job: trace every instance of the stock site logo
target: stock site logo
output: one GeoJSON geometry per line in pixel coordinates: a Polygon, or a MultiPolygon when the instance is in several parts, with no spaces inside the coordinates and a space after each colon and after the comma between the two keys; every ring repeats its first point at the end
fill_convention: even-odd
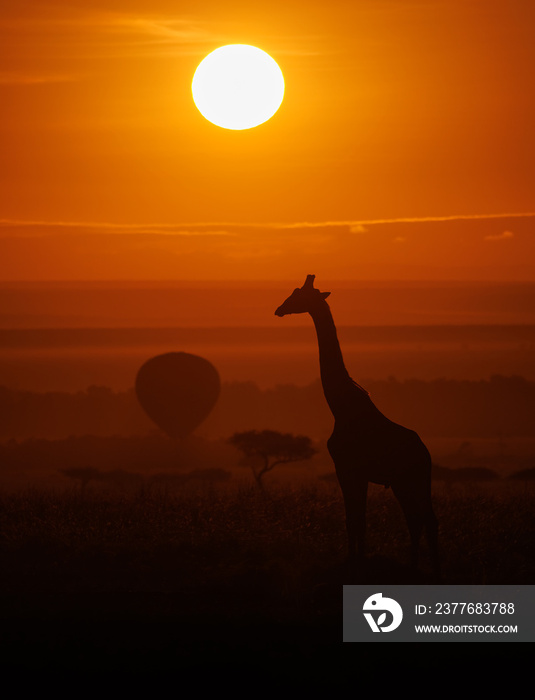
{"type": "Polygon", "coordinates": [[[401,623],[403,616],[402,608],[396,601],[391,598],[383,597],[381,593],[376,593],[368,598],[363,605],[363,613],[373,632],[390,632],[398,628],[401,623]],[[387,617],[386,611],[390,612],[392,616],[392,622],[387,626],[383,626],[387,617]],[[379,616],[374,617],[371,612],[380,612],[379,616]]]}

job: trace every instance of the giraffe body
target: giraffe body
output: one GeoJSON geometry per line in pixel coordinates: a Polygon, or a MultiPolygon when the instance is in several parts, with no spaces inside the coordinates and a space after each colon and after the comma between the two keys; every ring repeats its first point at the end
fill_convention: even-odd
{"type": "Polygon", "coordinates": [[[393,422],[383,415],[373,403],[368,393],[351,379],[345,367],[337,336],[334,322],[326,299],[329,293],[322,293],[313,287],[314,276],[309,275],[303,287],[296,289],[275,312],[278,316],[294,313],[309,313],[314,321],[318,339],[321,379],[325,396],[335,420],[334,430],[326,445],[333,460],[345,503],[349,557],[363,556],[365,548],[365,520],[367,489],[369,482],[391,487],[403,510],[411,536],[411,563],[416,566],[422,529],[426,530],[434,568],[438,574],[437,523],[431,503],[431,459],[427,449],[417,433],[393,422]]]}

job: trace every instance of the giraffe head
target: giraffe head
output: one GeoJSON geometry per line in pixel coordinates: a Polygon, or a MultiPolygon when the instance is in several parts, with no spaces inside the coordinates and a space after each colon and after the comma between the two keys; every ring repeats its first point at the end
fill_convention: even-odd
{"type": "Polygon", "coordinates": [[[290,314],[297,313],[306,313],[312,311],[320,305],[324,303],[325,299],[330,295],[330,292],[321,292],[313,287],[315,275],[308,275],[304,284],[301,288],[296,288],[288,298],[276,309],[275,314],[280,317],[290,314]]]}

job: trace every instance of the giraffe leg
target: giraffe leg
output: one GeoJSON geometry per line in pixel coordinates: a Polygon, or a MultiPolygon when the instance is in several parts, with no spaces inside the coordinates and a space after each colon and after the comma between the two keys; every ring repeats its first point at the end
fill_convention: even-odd
{"type": "Polygon", "coordinates": [[[393,490],[402,508],[408,525],[411,541],[411,563],[412,567],[417,567],[419,546],[422,530],[425,528],[430,554],[432,568],[437,580],[440,580],[440,566],[438,548],[438,523],[432,507],[431,496],[429,489],[419,490],[415,487],[410,491],[398,488],[393,490]]]}
{"type": "Polygon", "coordinates": [[[427,539],[429,547],[432,567],[435,575],[438,580],[440,580],[441,576],[439,555],[438,546],[438,522],[432,507],[431,501],[429,499],[425,517],[425,526],[427,539]]]}
{"type": "Polygon", "coordinates": [[[340,478],[340,474],[337,472],[344,499],[346,518],[346,526],[348,542],[348,555],[349,559],[363,558],[365,554],[366,505],[368,482],[360,480],[340,478]]]}

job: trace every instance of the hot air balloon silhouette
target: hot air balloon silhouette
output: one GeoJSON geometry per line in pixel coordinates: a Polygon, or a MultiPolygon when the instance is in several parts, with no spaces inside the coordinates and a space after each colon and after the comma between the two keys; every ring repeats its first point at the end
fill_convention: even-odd
{"type": "Polygon", "coordinates": [[[206,418],[216,403],[220,392],[220,380],[218,372],[208,360],[198,356],[182,352],[172,352],[153,357],[143,364],[138,372],[135,383],[135,390],[139,402],[149,417],[168,435],[173,438],[184,438],[194,431],[206,418]]]}

